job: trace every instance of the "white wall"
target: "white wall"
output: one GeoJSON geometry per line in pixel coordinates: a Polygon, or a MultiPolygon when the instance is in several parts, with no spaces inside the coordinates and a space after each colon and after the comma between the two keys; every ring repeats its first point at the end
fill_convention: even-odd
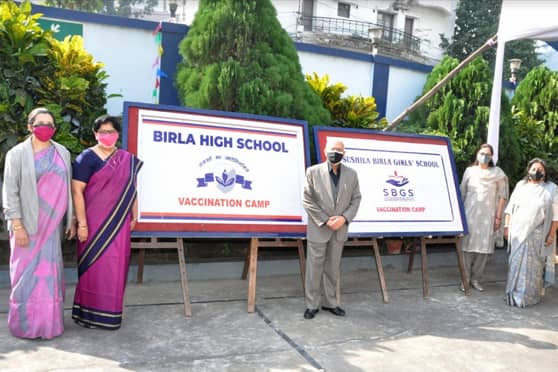
{"type": "Polygon", "coordinates": [[[104,70],[109,74],[107,94],[122,94],[123,97],[109,99],[106,106],[108,113],[115,115],[121,115],[124,100],[148,103],[153,103],[152,91],[155,86],[156,71],[152,65],[158,54],[157,46],[152,31],[89,23],[83,23],[83,34],[85,49],[94,56],[95,61],[102,61],[105,65],[104,70]],[[117,35],[126,35],[121,38],[117,35]]]}
{"type": "Polygon", "coordinates": [[[427,8],[421,7],[413,8],[409,13],[416,17],[414,26],[415,28],[415,36],[421,39],[421,54],[436,60],[441,60],[445,52],[439,46],[441,42],[440,34],[444,34],[446,38],[451,39],[453,34],[453,30],[455,25],[455,13],[457,2],[455,2],[451,17],[447,16],[445,8],[427,8]]]}
{"type": "Polygon", "coordinates": [[[416,97],[421,95],[422,90],[428,74],[423,72],[405,69],[392,66],[390,68],[387,98],[386,117],[390,122],[401,113],[410,105],[414,102],[416,97]]]}
{"type": "MultiPolygon", "coordinates": [[[[404,10],[394,11],[393,6],[394,0],[314,0],[314,16],[337,18],[338,5],[340,1],[351,5],[350,14],[350,20],[376,23],[378,11],[388,12],[396,15],[394,26],[403,30],[405,16],[415,18],[414,35],[422,39],[421,48],[421,54],[438,61],[442,58],[443,52],[439,47],[440,40],[439,36],[440,32],[450,38],[453,33],[455,18],[455,10],[459,0],[411,0],[404,10]]],[[[276,9],[279,21],[285,30],[292,35],[296,33],[297,12],[298,12],[303,0],[271,0],[276,9]]],[[[191,25],[199,4],[199,0],[177,0],[178,5],[177,14],[177,22],[191,25]]],[[[169,0],[159,0],[159,4],[155,9],[161,12],[168,11],[169,0]]]]}
{"type": "Polygon", "coordinates": [[[372,92],[373,71],[372,64],[367,62],[361,61],[351,60],[339,57],[322,55],[299,51],[298,53],[303,73],[308,74],[315,72],[320,76],[328,74],[330,79],[330,84],[338,83],[342,83],[348,87],[344,94],[348,95],[355,95],[370,96],[372,92]]]}

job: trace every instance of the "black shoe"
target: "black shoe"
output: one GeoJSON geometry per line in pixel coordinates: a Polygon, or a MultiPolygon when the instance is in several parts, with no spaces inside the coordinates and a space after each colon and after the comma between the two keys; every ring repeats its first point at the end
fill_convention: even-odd
{"type": "Polygon", "coordinates": [[[345,316],[346,314],[345,310],[341,309],[343,308],[337,307],[334,308],[322,306],[322,309],[328,311],[337,316],[345,316]]]}
{"type": "Polygon", "coordinates": [[[304,318],[307,319],[313,319],[315,316],[319,311],[319,309],[311,309],[307,308],[304,313],[304,318]]]}

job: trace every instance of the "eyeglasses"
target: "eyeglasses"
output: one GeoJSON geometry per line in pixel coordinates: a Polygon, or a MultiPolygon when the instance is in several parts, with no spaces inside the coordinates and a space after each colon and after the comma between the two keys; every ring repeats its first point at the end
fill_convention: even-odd
{"type": "Polygon", "coordinates": [[[96,133],[101,134],[113,134],[118,132],[115,130],[100,130],[96,133]]]}
{"type": "Polygon", "coordinates": [[[36,123],[35,123],[31,126],[36,127],[46,126],[48,127],[55,128],[55,126],[53,122],[38,122],[36,123]]]}

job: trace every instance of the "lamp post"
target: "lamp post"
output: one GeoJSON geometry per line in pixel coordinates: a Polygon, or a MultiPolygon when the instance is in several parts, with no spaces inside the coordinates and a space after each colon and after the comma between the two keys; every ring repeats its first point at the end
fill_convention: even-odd
{"type": "Polygon", "coordinates": [[[170,0],[169,5],[169,10],[171,19],[175,19],[176,17],[176,12],[178,7],[177,0],[170,0]]]}
{"type": "Polygon", "coordinates": [[[512,84],[514,91],[516,87],[518,82],[517,83],[517,78],[516,74],[519,70],[522,62],[522,60],[517,58],[513,58],[508,61],[510,65],[511,75],[509,82],[512,84]]]}

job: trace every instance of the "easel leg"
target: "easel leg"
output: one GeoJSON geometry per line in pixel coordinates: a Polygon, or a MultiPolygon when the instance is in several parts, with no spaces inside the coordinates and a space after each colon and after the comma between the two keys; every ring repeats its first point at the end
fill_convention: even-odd
{"type": "Polygon", "coordinates": [[[192,313],[191,310],[191,306],[189,298],[189,292],[187,280],[187,276],[185,258],[183,238],[178,238],[178,252],[180,271],[182,291],[185,311],[185,316],[191,317],[192,313]]]}
{"type": "Polygon", "coordinates": [[[409,255],[409,259],[408,264],[407,273],[411,273],[413,269],[414,262],[414,258],[416,253],[416,249],[418,248],[416,242],[417,244],[416,240],[412,240],[414,241],[408,244],[406,251],[410,246],[411,251],[409,255]]]}
{"type": "Polygon", "coordinates": [[[145,249],[139,249],[138,261],[137,276],[136,283],[138,284],[142,284],[143,280],[144,260],[145,253],[145,249]]]}
{"type": "Polygon", "coordinates": [[[250,249],[250,247],[249,246],[246,250],[244,259],[244,263],[243,270],[241,278],[243,280],[245,280],[247,277],[249,265],[250,249]]]}
{"type": "Polygon", "coordinates": [[[299,255],[299,259],[300,271],[302,283],[302,288],[304,292],[305,289],[305,270],[306,266],[305,259],[305,254],[302,240],[300,238],[297,242],[298,251],[299,255]]]}
{"type": "Polygon", "coordinates": [[[465,290],[465,294],[468,295],[470,294],[470,288],[468,279],[465,270],[464,260],[464,256],[463,252],[461,248],[461,237],[457,237],[455,242],[459,268],[461,276],[461,279],[465,290]]]}
{"type": "Polygon", "coordinates": [[[427,255],[426,242],[425,238],[421,238],[421,268],[422,272],[423,290],[423,297],[428,299],[429,295],[428,281],[427,260],[427,255]]]}
{"type": "Polygon", "coordinates": [[[258,238],[251,238],[250,246],[249,269],[249,273],[248,304],[248,312],[252,314],[255,310],[256,284],[257,265],[258,247],[258,238]]]}
{"type": "Polygon", "coordinates": [[[374,239],[372,243],[376,264],[379,281],[383,299],[384,304],[389,302],[389,298],[386,285],[381,257],[378,244],[377,239],[374,239]]]}

